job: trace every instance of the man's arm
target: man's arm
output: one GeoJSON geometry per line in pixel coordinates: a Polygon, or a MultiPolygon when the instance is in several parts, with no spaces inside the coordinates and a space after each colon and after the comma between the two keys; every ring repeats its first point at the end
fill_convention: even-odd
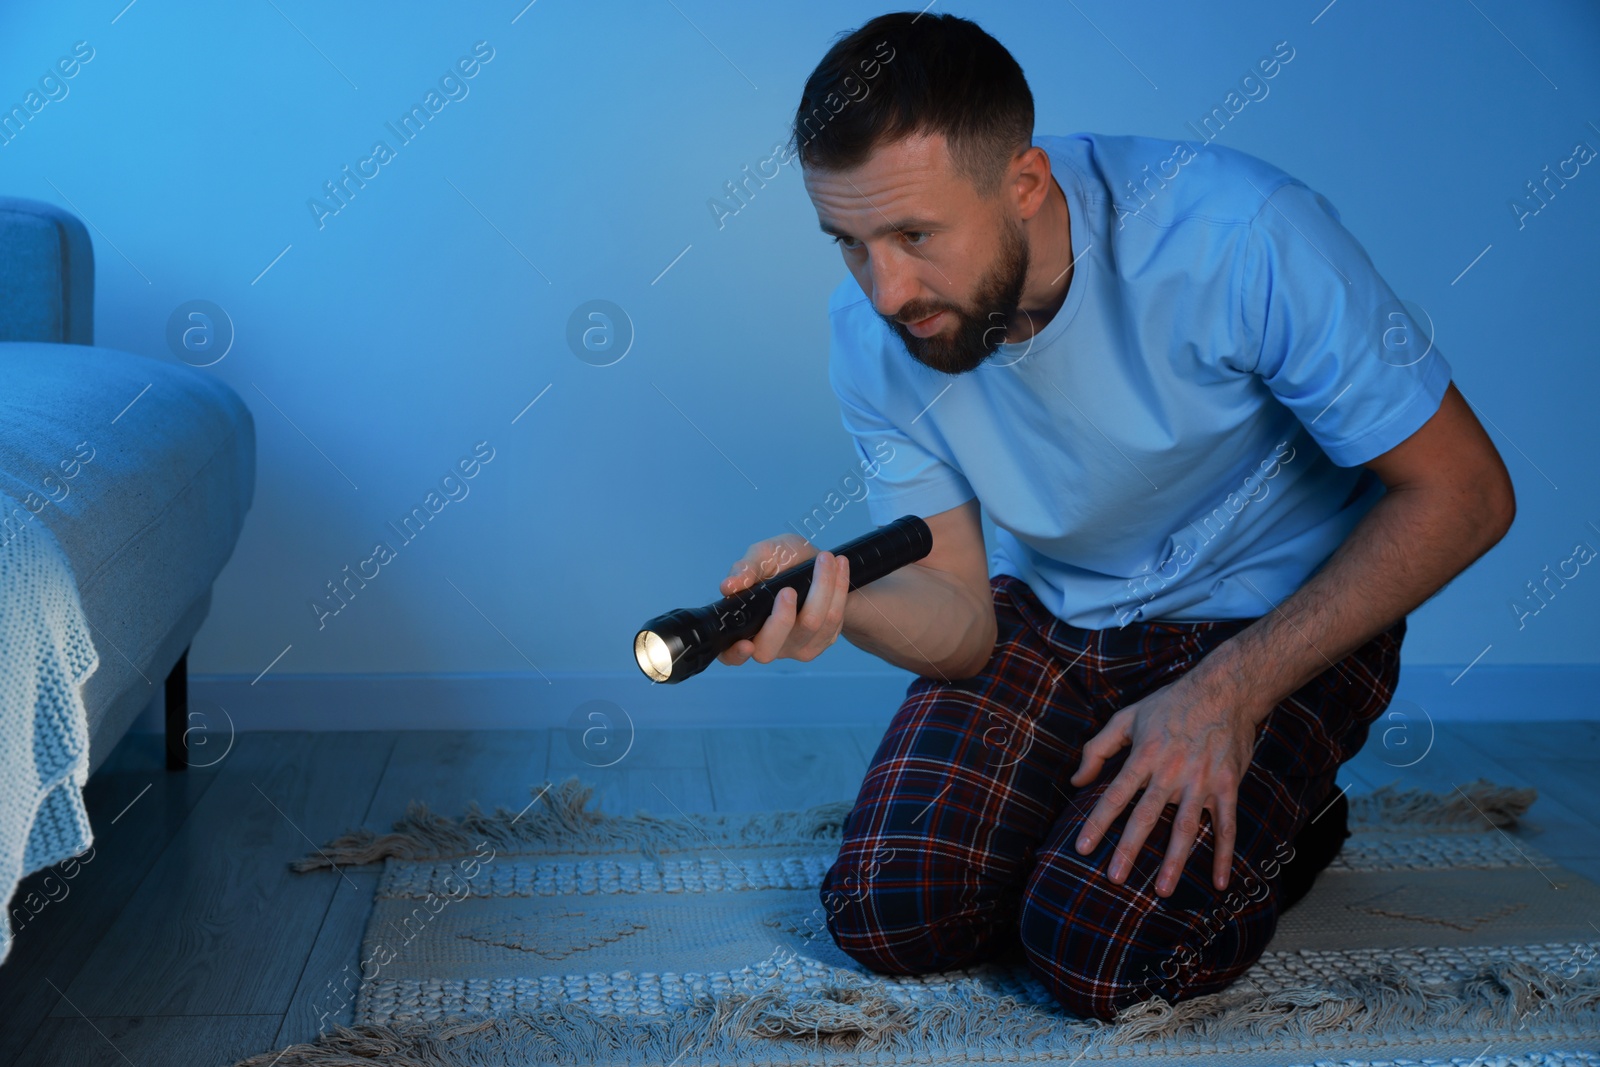
{"type": "Polygon", "coordinates": [[[1433,416],[1408,439],[1365,464],[1377,473],[1388,489],[1317,572],[1277,607],[1264,602],[1264,616],[1221,644],[1172,684],[1121,711],[1085,746],[1083,760],[1071,781],[1080,786],[1093,781],[1107,759],[1131,742],[1135,749],[1087,819],[1077,847],[1087,854],[1140,789],[1145,789],[1120,838],[1108,875],[1118,884],[1126,878],[1132,861],[1169,802],[1180,808],[1155,889],[1169,896],[1199,831],[1201,811],[1210,809],[1215,836],[1213,881],[1226,889],[1236,832],[1235,809],[1238,786],[1251,760],[1255,730],[1278,703],[1423,602],[1501,539],[1514,520],[1515,502],[1510,478],[1497,451],[1452,382],[1433,416]]]}
{"type": "Polygon", "coordinates": [[[1377,473],[1388,489],[1323,566],[1294,593],[1247,628],[1217,647],[1190,672],[1196,685],[1208,687],[1220,698],[1236,703],[1253,725],[1263,720],[1278,703],[1428,599],[1503,537],[1516,514],[1512,482],[1496,449],[1452,381],[1434,415],[1408,439],[1364,465],[1377,473]]]}
{"type": "Polygon", "coordinates": [[[926,557],[848,594],[842,635],[853,644],[893,664],[923,676],[949,681],[978,674],[990,659],[998,635],[978,500],[973,498],[956,507],[927,517],[933,548],[926,557]]]}

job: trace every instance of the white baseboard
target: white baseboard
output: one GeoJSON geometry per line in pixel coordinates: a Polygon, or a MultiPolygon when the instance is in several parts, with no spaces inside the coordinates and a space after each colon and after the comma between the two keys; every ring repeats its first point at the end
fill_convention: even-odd
{"type": "MultiPolygon", "coordinates": [[[[190,675],[190,710],[224,719],[239,730],[302,730],[529,729],[592,724],[587,711],[599,709],[616,718],[618,711],[638,726],[847,726],[887,724],[914,676],[908,672],[842,673],[713,668],[676,686],[652,684],[636,673],[397,675],[278,675],[252,682],[250,675],[190,675]]],[[[1600,665],[1479,665],[1463,674],[1460,666],[1405,666],[1392,709],[1441,721],[1531,721],[1600,719],[1600,665]]],[[[162,715],[159,696],[135,721],[134,731],[161,731],[162,715]]]]}

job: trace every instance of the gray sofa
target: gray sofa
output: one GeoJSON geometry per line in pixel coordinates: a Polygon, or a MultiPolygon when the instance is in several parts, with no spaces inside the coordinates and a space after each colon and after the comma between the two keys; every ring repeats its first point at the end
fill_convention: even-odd
{"type": "MultiPolygon", "coordinates": [[[[0,198],[0,490],[20,500],[31,491],[51,500],[37,513],[70,560],[101,664],[81,687],[90,731],[90,769],[98,768],[141,712],[165,689],[168,767],[186,766],[184,735],[190,719],[187,701],[187,652],[210,607],[213,582],[233,552],[255,492],[255,436],[253,418],[240,396],[209,369],[93,345],[94,256],[88,232],[74,215],[42,202],[0,198]]],[[[158,352],[165,342],[159,333],[141,347],[158,352]]]]}

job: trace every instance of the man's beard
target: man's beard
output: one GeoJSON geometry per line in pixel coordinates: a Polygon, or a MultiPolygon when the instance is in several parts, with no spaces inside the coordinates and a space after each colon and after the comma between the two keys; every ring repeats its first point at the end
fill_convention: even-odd
{"type": "Polygon", "coordinates": [[[911,356],[932,369],[953,376],[973,371],[1005,340],[1006,326],[1015,316],[1019,307],[1029,263],[1029,250],[1020,225],[1012,220],[1003,228],[1000,252],[993,267],[980,281],[972,312],[957,307],[910,304],[900,308],[900,317],[914,322],[943,310],[954,316],[957,324],[952,332],[948,326],[937,335],[926,338],[915,337],[900,321],[884,316],[885,320],[902,340],[911,356]]]}

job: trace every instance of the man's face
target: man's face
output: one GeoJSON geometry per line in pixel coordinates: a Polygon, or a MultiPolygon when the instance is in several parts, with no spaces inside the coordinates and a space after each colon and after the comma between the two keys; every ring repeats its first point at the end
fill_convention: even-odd
{"type": "Polygon", "coordinates": [[[976,369],[1006,338],[1005,325],[1017,316],[1029,264],[1029,245],[1011,199],[1002,194],[986,202],[951,165],[942,135],[918,135],[878,148],[864,165],[849,171],[805,170],[805,182],[824,231],[834,236],[855,279],[913,357],[935,370],[955,376],[976,369]],[[919,322],[937,314],[934,322],[919,322]]]}

